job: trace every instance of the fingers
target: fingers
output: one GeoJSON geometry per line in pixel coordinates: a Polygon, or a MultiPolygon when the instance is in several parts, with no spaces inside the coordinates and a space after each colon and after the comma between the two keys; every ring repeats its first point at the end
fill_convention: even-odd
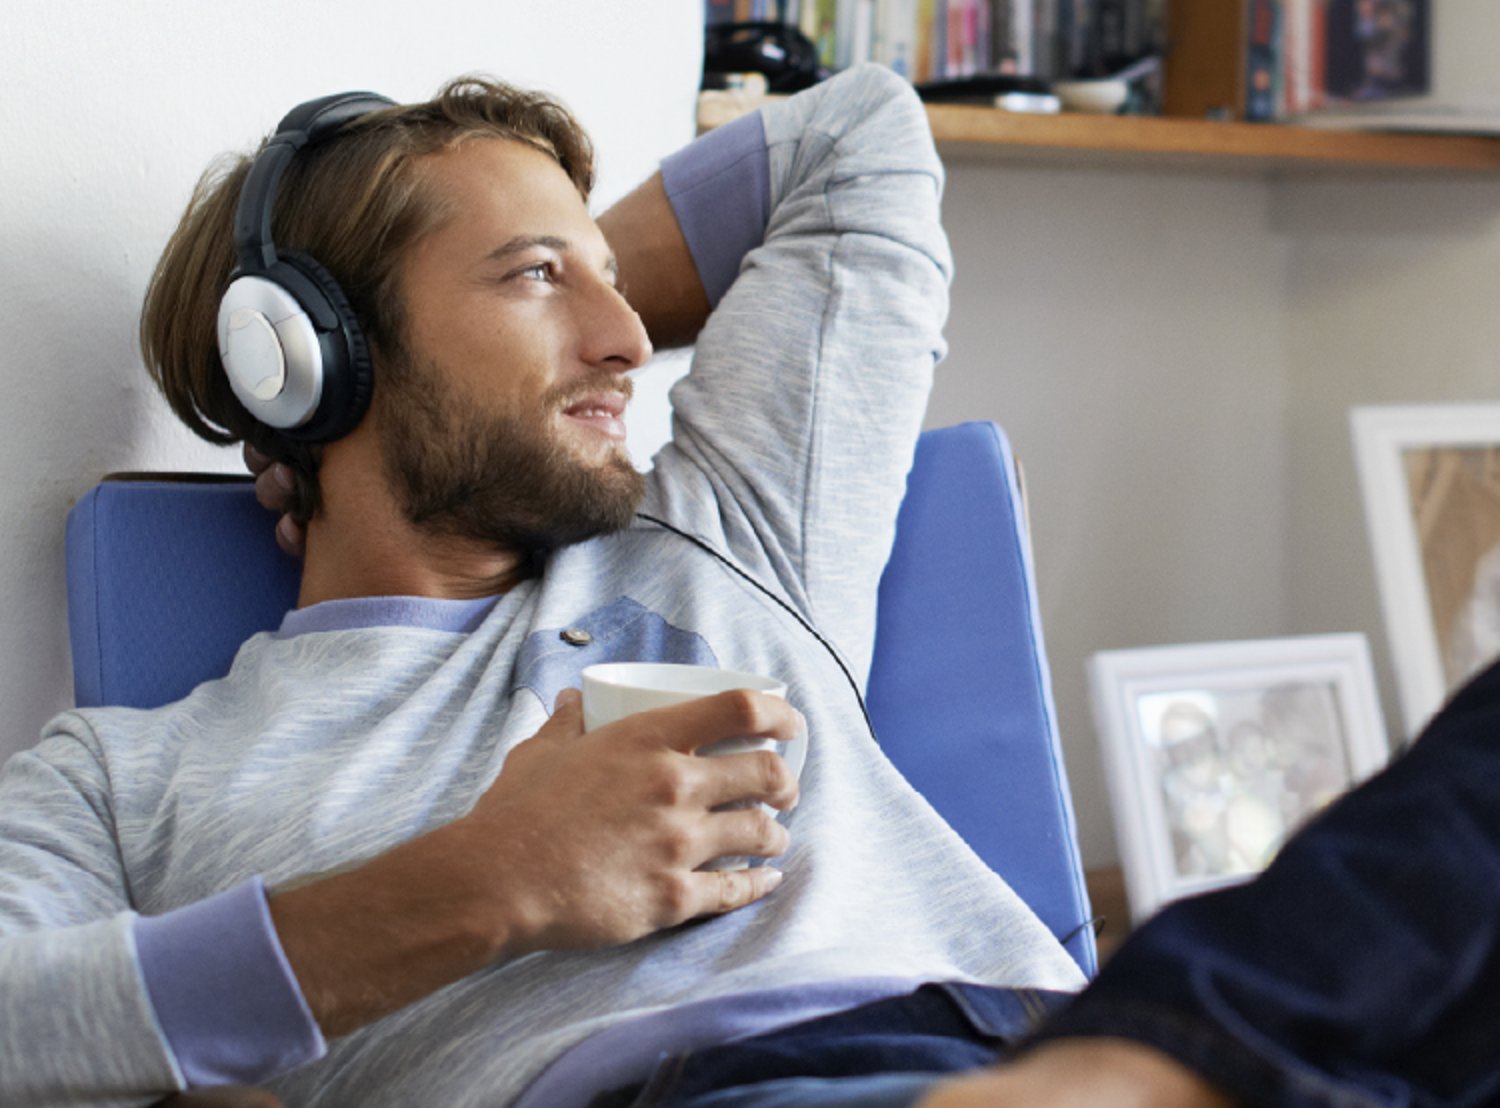
{"type": "Polygon", "coordinates": [[[790,845],[789,832],[759,804],[753,804],[712,814],[705,823],[702,851],[706,861],[727,856],[746,856],[754,858],[767,858],[778,857],[786,853],[790,845]]]}
{"type": "MultiPolygon", "coordinates": [[[[262,506],[274,512],[285,513],[295,487],[295,479],[291,468],[283,463],[275,462],[247,442],[242,449],[245,465],[255,477],[256,498],[262,506]]],[[[305,530],[288,515],[282,514],[277,522],[275,535],[278,546],[289,555],[301,558],[305,551],[305,530]]]]}
{"type": "Polygon", "coordinates": [[[565,688],[556,695],[552,716],[538,733],[571,736],[583,733],[582,694],[577,688],[565,688]]]}
{"type": "Polygon", "coordinates": [[[742,689],[733,690],[626,718],[650,727],[649,737],[680,753],[691,753],[702,747],[728,738],[745,737],[768,738],[785,742],[806,734],[806,724],[801,714],[781,697],[742,689]]]}
{"type": "Polygon", "coordinates": [[[768,866],[758,866],[740,870],[701,872],[692,875],[694,894],[698,903],[698,909],[685,918],[695,918],[725,914],[746,906],[767,895],[780,885],[783,879],[781,871],[768,866]]]}
{"type": "MultiPolygon", "coordinates": [[[[285,510],[295,485],[295,481],[291,468],[283,463],[270,463],[267,458],[267,465],[257,470],[252,467],[252,472],[256,474],[255,486],[257,499],[262,506],[272,511],[280,512],[285,510]]],[[[247,465],[251,465],[247,448],[246,460],[247,465]]]]}
{"type": "Polygon", "coordinates": [[[778,810],[787,811],[794,807],[798,797],[798,783],[783,758],[773,751],[764,750],[700,760],[701,779],[694,797],[710,810],[733,802],[748,801],[764,803],[778,810]]]}
{"type": "Polygon", "coordinates": [[[272,459],[249,443],[249,442],[242,443],[242,457],[245,465],[252,475],[258,476],[272,464],[272,459]]]}
{"type": "Polygon", "coordinates": [[[277,522],[275,535],[278,546],[290,556],[300,558],[304,556],[306,536],[304,531],[289,515],[282,515],[277,522]]]}

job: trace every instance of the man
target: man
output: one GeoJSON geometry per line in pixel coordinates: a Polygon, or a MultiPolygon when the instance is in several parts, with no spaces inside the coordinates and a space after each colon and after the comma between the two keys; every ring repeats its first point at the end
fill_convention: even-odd
{"type": "MultiPolygon", "coordinates": [[[[875,598],[946,312],[947,247],[937,221],[940,168],[911,89],[877,69],[848,75],[691,150],[597,224],[587,215],[587,144],[555,105],[493,85],[461,84],[431,105],[367,112],[294,158],[278,195],[274,240],[315,258],[348,297],[375,366],[369,412],[346,434],[312,446],[258,426],[225,380],[213,323],[235,259],[230,226],[250,165],[201,187],[156,272],[142,321],[147,360],[177,412],[210,437],[249,439],[293,459],[308,537],[300,604],[278,632],[247,643],[229,676],[160,711],[67,713],[38,748],[11,761],[0,788],[0,1003],[6,1015],[2,1100],[104,1102],[235,1081],[267,1082],[290,1103],[571,1103],[645,1077],[655,1056],[904,995],[929,980],[1058,991],[1082,984],[1062,947],[879,757],[855,695],[869,662],[875,598]],[[732,693],[582,734],[575,685],[585,663],[639,658],[706,663],[783,677],[787,700],[732,693]],[[675,393],[675,440],[643,482],[622,451],[627,375],[650,356],[647,331],[670,342],[697,337],[696,368],[675,393]],[[697,746],[745,733],[810,742],[799,807],[781,824],[745,799],[790,812],[800,788],[774,754],[694,759],[697,746]],[[784,860],[733,873],[700,869],[725,853],[784,860]]],[[[999,994],[1018,1031],[1044,1001],[999,994]]]]}

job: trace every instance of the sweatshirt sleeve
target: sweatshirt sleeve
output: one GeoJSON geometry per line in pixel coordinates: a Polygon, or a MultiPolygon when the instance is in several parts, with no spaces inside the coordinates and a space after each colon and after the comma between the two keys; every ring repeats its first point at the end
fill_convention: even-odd
{"type": "Polygon", "coordinates": [[[147,921],[137,914],[118,840],[108,771],[98,758],[87,727],[75,718],[55,727],[38,748],[13,756],[0,773],[0,1103],[36,1105],[144,1104],[194,1084],[257,1080],[322,1052],[323,1045],[280,956],[258,882],[147,921]],[[239,1038],[252,1022],[256,1031],[239,1038]]]}
{"type": "Polygon", "coordinates": [[[188,1088],[224,1084],[253,1084],[323,1055],[327,1046],[297,983],[274,928],[263,881],[258,876],[207,899],[158,916],[136,918],[134,930],[141,971],[158,1022],[188,1088]]]}
{"type": "Polygon", "coordinates": [[[717,305],[734,282],[742,259],[763,241],[770,214],[768,154],[763,117],[754,112],[717,129],[662,162],[663,184],[711,305],[717,305]]]}
{"type": "Polygon", "coordinates": [[[663,181],[714,309],[696,344],[691,371],[673,388],[673,440],[657,457],[650,506],[735,555],[762,580],[773,579],[787,598],[827,632],[862,675],[873,643],[875,589],[884,566],[936,363],[943,353],[951,258],[938,215],[943,176],[923,108],[909,84],[882,67],[863,65],[706,136],[663,166],[663,181]]]}

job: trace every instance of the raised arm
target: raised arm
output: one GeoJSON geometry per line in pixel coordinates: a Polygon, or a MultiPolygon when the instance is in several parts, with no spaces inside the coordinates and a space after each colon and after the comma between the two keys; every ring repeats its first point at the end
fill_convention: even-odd
{"type": "Polygon", "coordinates": [[[660,171],[600,216],[598,222],[615,253],[620,272],[621,288],[632,307],[640,314],[654,346],[659,349],[692,344],[707,318],[711,307],[685,237],[667,195],[660,171]]]}

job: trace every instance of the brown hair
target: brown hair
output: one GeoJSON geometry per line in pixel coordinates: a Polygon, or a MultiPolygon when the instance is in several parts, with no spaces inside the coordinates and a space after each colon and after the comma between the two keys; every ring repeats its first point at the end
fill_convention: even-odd
{"type": "MultiPolygon", "coordinates": [[[[273,210],[273,237],[279,249],[308,253],[333,275],[348,296],[374,356],[401,350],[403,313],[395,272],[404,251],[443,222],[443,199],[425,188],[415,161],[473,137],[497,137],[526,143],[554,157],[586,200],[593,186],[593,150],[586,135],[570,113],[555,100],[484,77],[464,77],[448,82],[431,102],[386,109],[364,116],[295,158],[283,178],[273,210]]],[[[212,165],[199,182],[149,281],[140,324],[140,341],[147,368],[176,414],[199,436],[218,445],[245,440],[272,457],[291,463],[298,482],[289,510],[304,523],[318,506],[316,448],[290,442],[253,418],[234,396],[217,354],[217,306],[236,263],[232,229],[236,205],[254,155],[230,156],[212,165]]]]}

